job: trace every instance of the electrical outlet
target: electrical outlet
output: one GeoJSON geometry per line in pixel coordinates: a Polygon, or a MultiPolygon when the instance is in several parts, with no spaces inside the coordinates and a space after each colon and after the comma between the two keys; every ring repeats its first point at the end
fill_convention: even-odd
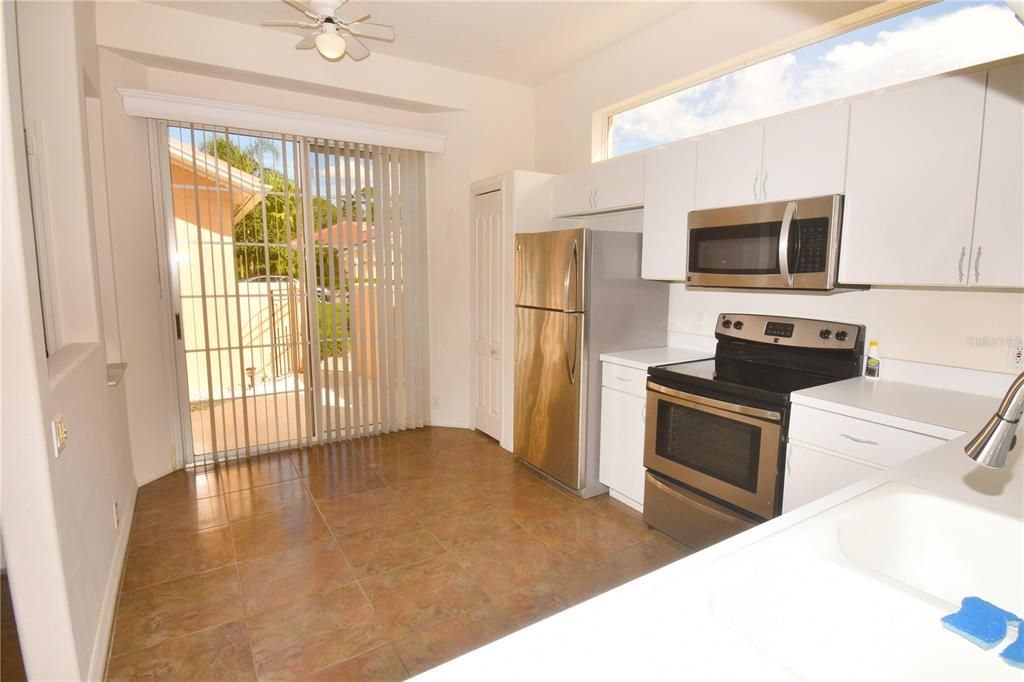
{"type": "Polygon", "coordinates": [[[1007,368],[1020,371],[1024,366],[1024,344],[1019,343],[1015,344],[1011,343],[1008,350],[1007,361],[1007,368]]]}
{"type": "Polygon", "coordinates": [[[117,501],[113,501],[113,512],[114,528],[117,529],[119,528],[120,519],[119,510],[119,506],[117,501]]]}
{"type": "Polygon", "coordinates": [[[441,401],[439,396],[433,395],[431,398],[431,405],[432,409],[436,410],[440,409],[441,405],[441,401]]]}
{"type": "Polygon", "coordinates": [[[69,431],[65,425],[62,416],[58,416],[52,421],[51,426],[54,450],[54,456],[58,458],[65,449],[69,436],[69,431]]]}

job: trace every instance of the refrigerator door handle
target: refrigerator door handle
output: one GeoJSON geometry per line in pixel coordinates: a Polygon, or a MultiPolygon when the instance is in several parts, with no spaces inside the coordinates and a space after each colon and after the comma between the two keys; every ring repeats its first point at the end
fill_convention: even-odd
{"type": "MultiPolygon", "coordinates": [[[[564,311],[576,311],[579,306],[571,306],[569,298],[570,284],[573,279],[578,279],[578,240],[574,240],[572,249],[565,273],[564,280],[564,311]],[[576,278],[572,277],[574,264],[576,271],[576,278]]],[[[578,281],[577,283],[577,298],[578,296],[578,281]]]]}
{"type": "Polygon", "coordinates": [[[566,369],[569,379],[570,385],[575,385],[578,366],[578,330],[576,327],[578,320],[576,315],[575,314],[563,314],[563,338],[565,350],[566,369]],[[569,341],[569,321],[571,317],[573,321],[573,327],[571,345],[569,341]]]}

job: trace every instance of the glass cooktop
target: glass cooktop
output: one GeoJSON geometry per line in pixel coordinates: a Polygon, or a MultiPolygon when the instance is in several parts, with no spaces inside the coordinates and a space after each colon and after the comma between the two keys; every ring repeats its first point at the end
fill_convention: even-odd
{"type": "Polygon", "coordinates": [[[774,402],[781,400],[786,401],[790,392],[837,381],[837,378],[786,368],[779,368],[759,363],[718,358],[650,368],[650,376],[670,386],[683,387],[691,385],[714,390],[726,394],[748,395],[774,402]]]}

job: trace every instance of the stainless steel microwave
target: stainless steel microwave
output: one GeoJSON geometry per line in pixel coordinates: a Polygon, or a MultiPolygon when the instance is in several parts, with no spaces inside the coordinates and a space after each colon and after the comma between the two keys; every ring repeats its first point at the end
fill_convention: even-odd
{"type": "Polygon", "coordinates": [[[798,200],[694,211],[688,215],[688,257],[686,281],[688,285],[712,287],[828,290],[835,288],[838,269],[839,242],[842,219],[843,195],[830,195],[798,200]]]}

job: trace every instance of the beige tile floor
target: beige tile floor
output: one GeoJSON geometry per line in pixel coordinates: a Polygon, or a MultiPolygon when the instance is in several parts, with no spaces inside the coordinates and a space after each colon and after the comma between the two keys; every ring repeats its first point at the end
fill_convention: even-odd
{"type": "Polygon", "coordinates": [[[111,646],[107,677],[175,679],[404,679],[682,557],[690,551],[646,526],[637,513],[605,495],[584,501],[554,487],[479,433],[456,429],[427,428],[168,475],[139,489],[111,646]]]}

